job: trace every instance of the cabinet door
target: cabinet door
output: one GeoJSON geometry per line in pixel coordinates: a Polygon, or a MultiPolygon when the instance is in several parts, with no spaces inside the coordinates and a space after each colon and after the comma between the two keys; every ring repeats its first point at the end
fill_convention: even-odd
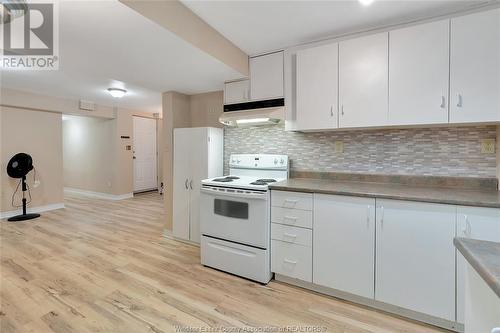
{"type": "Polygon", "coordinates": [[[451,58],[450,74],[451,96],[450,123],[500,121],[500,8],[490,11],[482,12],[451,19],[451,58]]]}
{"type": "Polygon", "coordinates": [[[315,194],[314,199],[313,256],[313,283],[369,298],[374,298],[375,207],[375,199],[315,194]]]}
{"type": "Polygon", "coordinates": [[[261,100],[278,98],[282,98],[284,95],[284,90],[283,86],[284,78],[283,51],[274,53],[250,58],[250,84],[251,100],[261,100]]]}
{"type": "Polygon", "coordinates": [[[336,43],[303,50],[297,52],[296,61],[296,130],[313,130],[338,128],[338,44],[336,43]]]}
{"type": "Polygon", "coordinates": [[[174,129],[173,174],[173,235],[179,238],[189,240],[190,238],[190,197],[189,182],[191,178],[190,140],[190,129],[183,128],[181,129],[174,129]]]}
{"type": "MultiPolygon", "coordinates": [[[[457,236],[482,240],[500,242],[500,209],[475,207],[457,207],[457,236]]],[[[465,288],[466,260],[457,250],[457,321],[464,324],[464,296],[465,288]]]]}
{"type": "Polygon", "coordinates": [[[449,20],[445,20],[392,31],[389,34],[389,124],[396,125],[448,123],[449,54],[449,20]]]}
{"type": "Polygon", "coordinates": [[[249,80],[239,80],[241,81],[226,82],[224,88],[224,104],[234,104],[241,103],[249,101],[249,88],[250,90],[249,80]]]}
{"type": "Polygon", "coordinates": [[[456,210],[455,206],[390,200],[377,200],[376,255],[375,299],[384,302],[451,321],[455,320],[455,252],[453,241],[455,234],[456,210]]]}
{"type": "Polygon", "coordinates": [[[339,84],[340,118],[339,124],[341,128],[356,127],[382,126],[387,124],[388,104],[388,33],[382,33],[345,41],[339,43],[339,84]]]}
{"type": "Polygon", "coordinates": [[[208,160],[208,128],[192,128],[189,140],[190,144],[189,151],[191,158],[191,170],[189,186],[190,196],[190,222],[189,239],[194,242],[199,243],[200,241],[200,198],[201,180],[207,178],[208,160]]]}

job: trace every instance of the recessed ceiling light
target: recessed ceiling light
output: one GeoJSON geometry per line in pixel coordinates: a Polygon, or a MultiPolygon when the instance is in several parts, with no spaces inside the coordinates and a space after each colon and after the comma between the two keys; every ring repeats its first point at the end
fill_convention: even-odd
{"type": "Polygon", "coordinates": [[[373,0],[358,0],[359,2],[365,6],[367,6],[373,3],[375,1],[373,0]]]}
{"type": "Polygon", "coordinates": [[[127,91],[125,89],[117,88],[108,88],[107,90],[110,94],[112,96],[116,98],[121,98],[125,95],[127,91]]]}

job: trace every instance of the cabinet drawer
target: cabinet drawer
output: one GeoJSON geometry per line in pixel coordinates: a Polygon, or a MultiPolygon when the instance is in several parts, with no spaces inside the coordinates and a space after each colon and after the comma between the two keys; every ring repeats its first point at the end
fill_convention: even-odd
{"type": "Polygon", "coordinates": [[[276,240],[272,240],[271,250],[272,252],[272,258],[271,262],[272,272],[309,282],[312,282],[312,248],[280,241],[276,240]]]}
{"type": "Polygon", "coordinates": [[[271,237],[273,240],[277,240],[289,243],[312,247],[312,231],[308,229],[300,228],[278,224],[272,223],[271,226],[271,237]]]}
{"type": "Polygon", "coordinates": [[[294,226],[312,229],[312,211],[294,209],[278,207],[271,207],[271,222],[293,226],[294,226]]]}
{"type": "Polygon", "coordinates": [[[291,208],[295,209],[308,210],[312,210],[313,204],[312,194],[310,193],[291,192],[283,191],[274,191],[273,189],[271,196],[271,205],[275,207],[291,208]]]}

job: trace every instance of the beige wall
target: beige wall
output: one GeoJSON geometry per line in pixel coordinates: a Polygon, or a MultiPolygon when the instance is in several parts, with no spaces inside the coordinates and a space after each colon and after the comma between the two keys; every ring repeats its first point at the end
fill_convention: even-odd
{"type": "Polygon", "coordinates": [[[0,139],[1,170],[0,174],[1,182],[1,191],[0,210],[4,212],[16,209],[11,206],[11,197],[17,185],[17,180],[8,177],[5,171],[8,162],[15,153],[24,152],[30,154],[33,158],[37,173],[37,177],[41,182],[40,187],[34,188],[33,183],[33,173],[29,173],[28,182],[31,188],[33,202],[28,206],[33,207],[63,203],[63,172],[62,149],[62,125],[61,114],[49,112],[32,111],[1,106],[0,111],[1,126],[0,139]]]}
{"type": "MultiPolygon", "coordinates": [[[[63,124],[64,168],[65,186],[82,190],[118,195],[131,194],[134,190],[133,150],[126,150],[127,145],[133,147],[133,116],[153,118],[152,114],[148,113],[120,108],[116,110],[114,119],[106,119],[90,117],[72,116],[67,116],[63,124]],[[82,157],[87,158],[85,162],[81,162],[82,157]]],[[[162,181],[162,155],[163,143],[160,139],[161,131],[161,126],[158,130],[158,171],[159,185],[162,181]]]]}
{"type": "Polygon", "coordinates": [[[165,229],[172,230],[172,210],[173,195],[172,188],[173,166],[173,128],[196,127],[223,127],[218,121],[218,119],[223,109],[223,95],[222,91],[218,91],[188,96],[175,92],[165,92],[162,97],[163,101],[163,117],[162,124],[163,128],[162,137],[160,141],[164,143],[163,152],[163,177],[165,186],[164,197],[166,213],[166,218],[165,229]]]}
{"type": "Polygon", "coordinates": [[[164,197],[166,216],[165,228],[168,230],[172,230],[172,211],[173,193],[172,189],[173,185],[173,129],[175,128],[190,127],[191,122],[190,111],[189,96],[174,92],[167,92],[162,94],[163,114],[163,124],[162,141],[164,142],[163,153],[163,171],[164,193],[164,197]]]}
{"type": "Polygon", "coordinates": [[[223,91],[216,91],[201,94],[191,95],[190,98],[190,107],[191,127],[218,127],[222,128],[224,126],[219,122],[219,118],[223,112],[223,91]]]}
{"type": "Polygon", "coordinates": [[[64,186],[67,187],[96,192],[109,193],[113,193],[113,189],[115,163],[114,152],[115,147],[114,142],[114,133],[115,119],[108,119],[92,117],[72,116],[65,116],[63,120],[63,156],[64,186]]]}

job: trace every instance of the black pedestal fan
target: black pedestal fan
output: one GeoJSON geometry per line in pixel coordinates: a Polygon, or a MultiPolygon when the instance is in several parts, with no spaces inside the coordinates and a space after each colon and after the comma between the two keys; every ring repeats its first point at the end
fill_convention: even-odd
{"type": "Polygon", "coordinates": [[[33,165],[33,161],[31,156],[25,153],[18,153],[11,158],[7,166],[7,172],[10,177],[18,179],[20,178],[22,193],[23,193],[22,204],[23,213],[19,215],[9,218],[8,221],[20,221],[29,220],[40,217],[40,214],[27,214],[27,205],[26,192],[29,188],[26,182],[26,177],[29,172],[34,169],[33,165]]]}

